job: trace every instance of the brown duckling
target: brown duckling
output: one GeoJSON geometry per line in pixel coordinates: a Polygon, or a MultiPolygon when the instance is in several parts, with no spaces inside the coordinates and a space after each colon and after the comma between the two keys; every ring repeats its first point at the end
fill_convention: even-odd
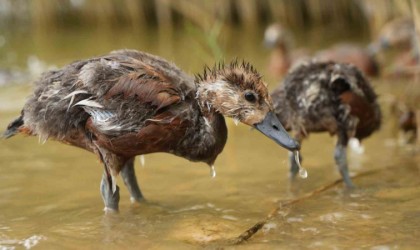
{"type": "Polygon", "coordinates": [[[379,31],[377,37],[374,42],[369,45],[374,52],[380,52],[385,49],[394,48],[404,51],[409,51],[413,47],[415,30],[415,25],[413,19],[410,17],[400,17],[391,20],[383,25],[379,31]]]}
{"type": "MultiPolygon", "coordinates": [[[[290,50],[292,41],[291,34],[284,27],[277,23],[275,23],[267,27],[264,36],[264,43],[267,47],[272,49],[269,65],[269,70],[274,76],[283,77],[288,72],[289,68],[294,68],[294,66],[311,59],[310,53],[304,49],[290,50]]],[[[377,76],[379,73],[379,68],[373,53],[368,49],[353,44],[345,43],[341,43],[315,53],[312,57],[320,61],[333,61],[343,63],[349,63],[354,65],[367,75],[370,76],[377,76]]]]}
{"type": "Polygon", "coordinates": [[[293,45],[292,37],[288,30],[278,23],[274,23],[267,27],[264,34],[264,45],[271,50],[270,58],[268,68],[269,72],[274,76],[281,78],[285,76],[289,70],[291,68],[311,58],[309,50],[302,48],[296,49],[292,49],[292,43],[293,45]]]}
{"type": "Polygon", "coordinates": [[[399,118],[398,124],[400,129],[400,130],[409,135],[407,141],[409,143],[414,143],[417,137],[418,129],[417,121],[415,112],[411,110],[406,110],[399,118]]]}
{"type": "Polygon", "coordinates": [[[299,150],[299,144],[288,135],[273,112],[272,102],[265,84],[260,75],[250,64],[234,62],[228,65],[221,64],[213,69],[206,67],[203,74],[197,76],[195,80],[174,65],[159,57],[133,50],[119,50],[103,56],[75,62],[60,69],[47,72],[36,83],[34,92],[24,106],[20,117],[10,123],[4,135],[7,138],[19,133],[39,136],[41,140],[53,139],[94,152],[104,164],[104,172],[100,188],[105,205],[105,210],[118,210],[119,196],[119,188],[116,184],[116,177],[120,172],[134,202],[143,200],[143,195],[139,188],[135,175],[133,163],[135,156],[157,152],[167,152],[194,161],[204,162],[211,166],[222,151],[227,139],[227,130],[224,115],[256,128],[282,146],[290,150],[299,150]]]}
{"type": "Polygon", "coordinates": [[[416,142],[417,138],[417,133],[419,130],[415,109],[413,107],[409,107],[404,101],[398,100],[394,100],[391,104],[390,114],[396,119],[396,128],[398,128],[400,137],[400,142],[403,144],[411,144],[416,142]]]}
{"type": "MultiPolygon", "coordinates": [[[[282,84],[271,93],[276,114],[286,129],[292,130],[296,140],[301,141],[312,132],[329,132],[331,136],[337,134],[338,138],[335,150],[334,157],[340,173],[347,187],[353,186],[348,173],[346,147],[350,138],[354,137],[361,140],[367,137],[380,128],[381,120],[381,113],[376,94],[369,83],[358,69],[354,65],[329,62],[321,62],[312,61],[302,64],[290,72],[285,78],[282,84]]],[[[291,155],[291,176],[294,177],[299,170],[291,155]]]]}
{"type": "Polygon", "coordinates": [[[387,77],[400,78],[404,77],[409,78],[414,76],[419,72],[418,67],[420,59],[420,52],[416,40],[415,24],[411,17],[399,17],[388,22],[381,28],[377,37],[376,40],[369,45],[371,51],[372,51],[376,54],[390,50],[394,50],[394,54],[391,60],[387,57],[387,61],[391,61],[389,65],[385,65],[384,74],[387,77]]]}

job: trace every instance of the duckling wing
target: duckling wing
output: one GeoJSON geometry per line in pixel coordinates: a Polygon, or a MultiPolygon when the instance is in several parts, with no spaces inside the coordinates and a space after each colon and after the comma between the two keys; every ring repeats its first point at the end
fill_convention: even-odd
{"type": "MultiPolygon", "coordinates": [[[[194,127],[194,117],[195,111],[192,103],[194,91],[188,88],[184,89],[169,75],[162,72],[157,68],[148,65],[144,65],[119,77],[105,93],[97,99],[110,114],[105,114],[104,108],[88,106],[84,109],[91,115],[86,127],[96,136],[99,145],[106,148],[111,148],[114,153],[131,156],[153,152],[171,152],[185,135],[187,130],[194,127]]],[[[129,67],[138,66],[137,64],[129,67]]],[[[130,64],[121,64],[126,66],[130,64]]]]}
{"type": "Polygon", "coordinates": [[[119,67],[123,68],[123,73],[115,79],[110,79],[103,84],[109,86],[105,88],[101,85],[85,83],[93,94],[86,100],[79,101],[76,105],[81,105],[84,109],[90,115],[94,125],[103,133],[109,135],[119,135],[128,132],[138,131],[142,129],[147,121],[158,121],[162,123],[168,123],[176,117],[172,114],[170,114],[172,109],[178,109],[181,102],[193,91],[186,91],[179,86],[177,81],[172,76],[168,75],[161,69],[132,58],[118,61],[119,67]],[[162,118],[161,116],[162,112],[168,114],[162,118]],[[156,116],[160,116],[159,120],[156,116]]]}
{"type": "Polygon", "coordinates": [[[159,118],[162,122],[166,122],[173,118],[169,115],[161,116],[162,112],[168,114],[189,105],[185,100],[194,95],[195,86],[192,78],[184,73],[175,66],[164,60],[146,53],[131,51],[118,51],[104,56],[75,62],[59,70],[47,72],[36,84],[34,93],[26,103],[24,109],[24,116],[25,124],[32,134],[36,134],[45,139],[49,137],[64,139],[75,136],[75,134],[82,133],[89,120],[102,133],[108,136],[116,136],[126,133],[141,130],[148,121],[159,118]]]}

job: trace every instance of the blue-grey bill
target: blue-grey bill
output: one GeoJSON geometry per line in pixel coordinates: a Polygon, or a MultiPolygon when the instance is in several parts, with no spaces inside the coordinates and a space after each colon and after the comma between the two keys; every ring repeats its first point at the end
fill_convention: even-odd
{"type": "Polygon", "coordinates": [[[273,140],[278,144],[283,147],[291,151],[295,151],[300,149],[300,144],[289,135],[280,122],[277,117],[273,112],[269,112],[266,116],[263,121],[254,125],[255,128],[265,135],[273,140]]]}

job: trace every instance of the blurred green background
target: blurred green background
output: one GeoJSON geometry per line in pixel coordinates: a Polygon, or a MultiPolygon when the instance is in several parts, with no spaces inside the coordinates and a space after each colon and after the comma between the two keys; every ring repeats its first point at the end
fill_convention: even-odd
{"type": "MultiPolygon", "coordinates": [[[[186,0],[103,0],[99,1],[91,0],[0,0],[0,66],[5,67],[16,66],[25,67],[28,59],[28,55],[35,55],[44,61],[64,64],[69,60],[96,54],[105,53],[109,50],[122,47],[131,47],[168,56],[173,60],[178,61],[174,51],[186,46],[204,63],[209,63],[235,53],[235,48],[251,41],[257,45],[261,44],[263,30],[270,23],[277,21],[288,27],[295,34],[297,46],[302,45],[314,49],[318,49],[338,41],[354,41],[362,43],[371,41],[385,22],[398,16],[411,15],[410,5],[418,1],[400,0],[281,0],[216,0],[212,1],[186,0]],[[248,40],[234,40],[239,35],[248,40]]],[[[260,54],[266,52],[261,48],[260,54]]]]}

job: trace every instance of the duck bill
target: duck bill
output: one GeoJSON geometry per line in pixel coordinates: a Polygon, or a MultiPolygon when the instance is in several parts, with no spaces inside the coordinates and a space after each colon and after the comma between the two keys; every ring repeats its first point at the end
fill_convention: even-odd
{"type": "Polygon", "coordinates": [[[300,149],[300,144],[295,140],[291,138],[280,122],[274,112],[269,111],[263,121],[254,125],[255,128],[265,135],[273,140],[278,144],[283,147],[291,151],[295,151],[300,149]]]}

